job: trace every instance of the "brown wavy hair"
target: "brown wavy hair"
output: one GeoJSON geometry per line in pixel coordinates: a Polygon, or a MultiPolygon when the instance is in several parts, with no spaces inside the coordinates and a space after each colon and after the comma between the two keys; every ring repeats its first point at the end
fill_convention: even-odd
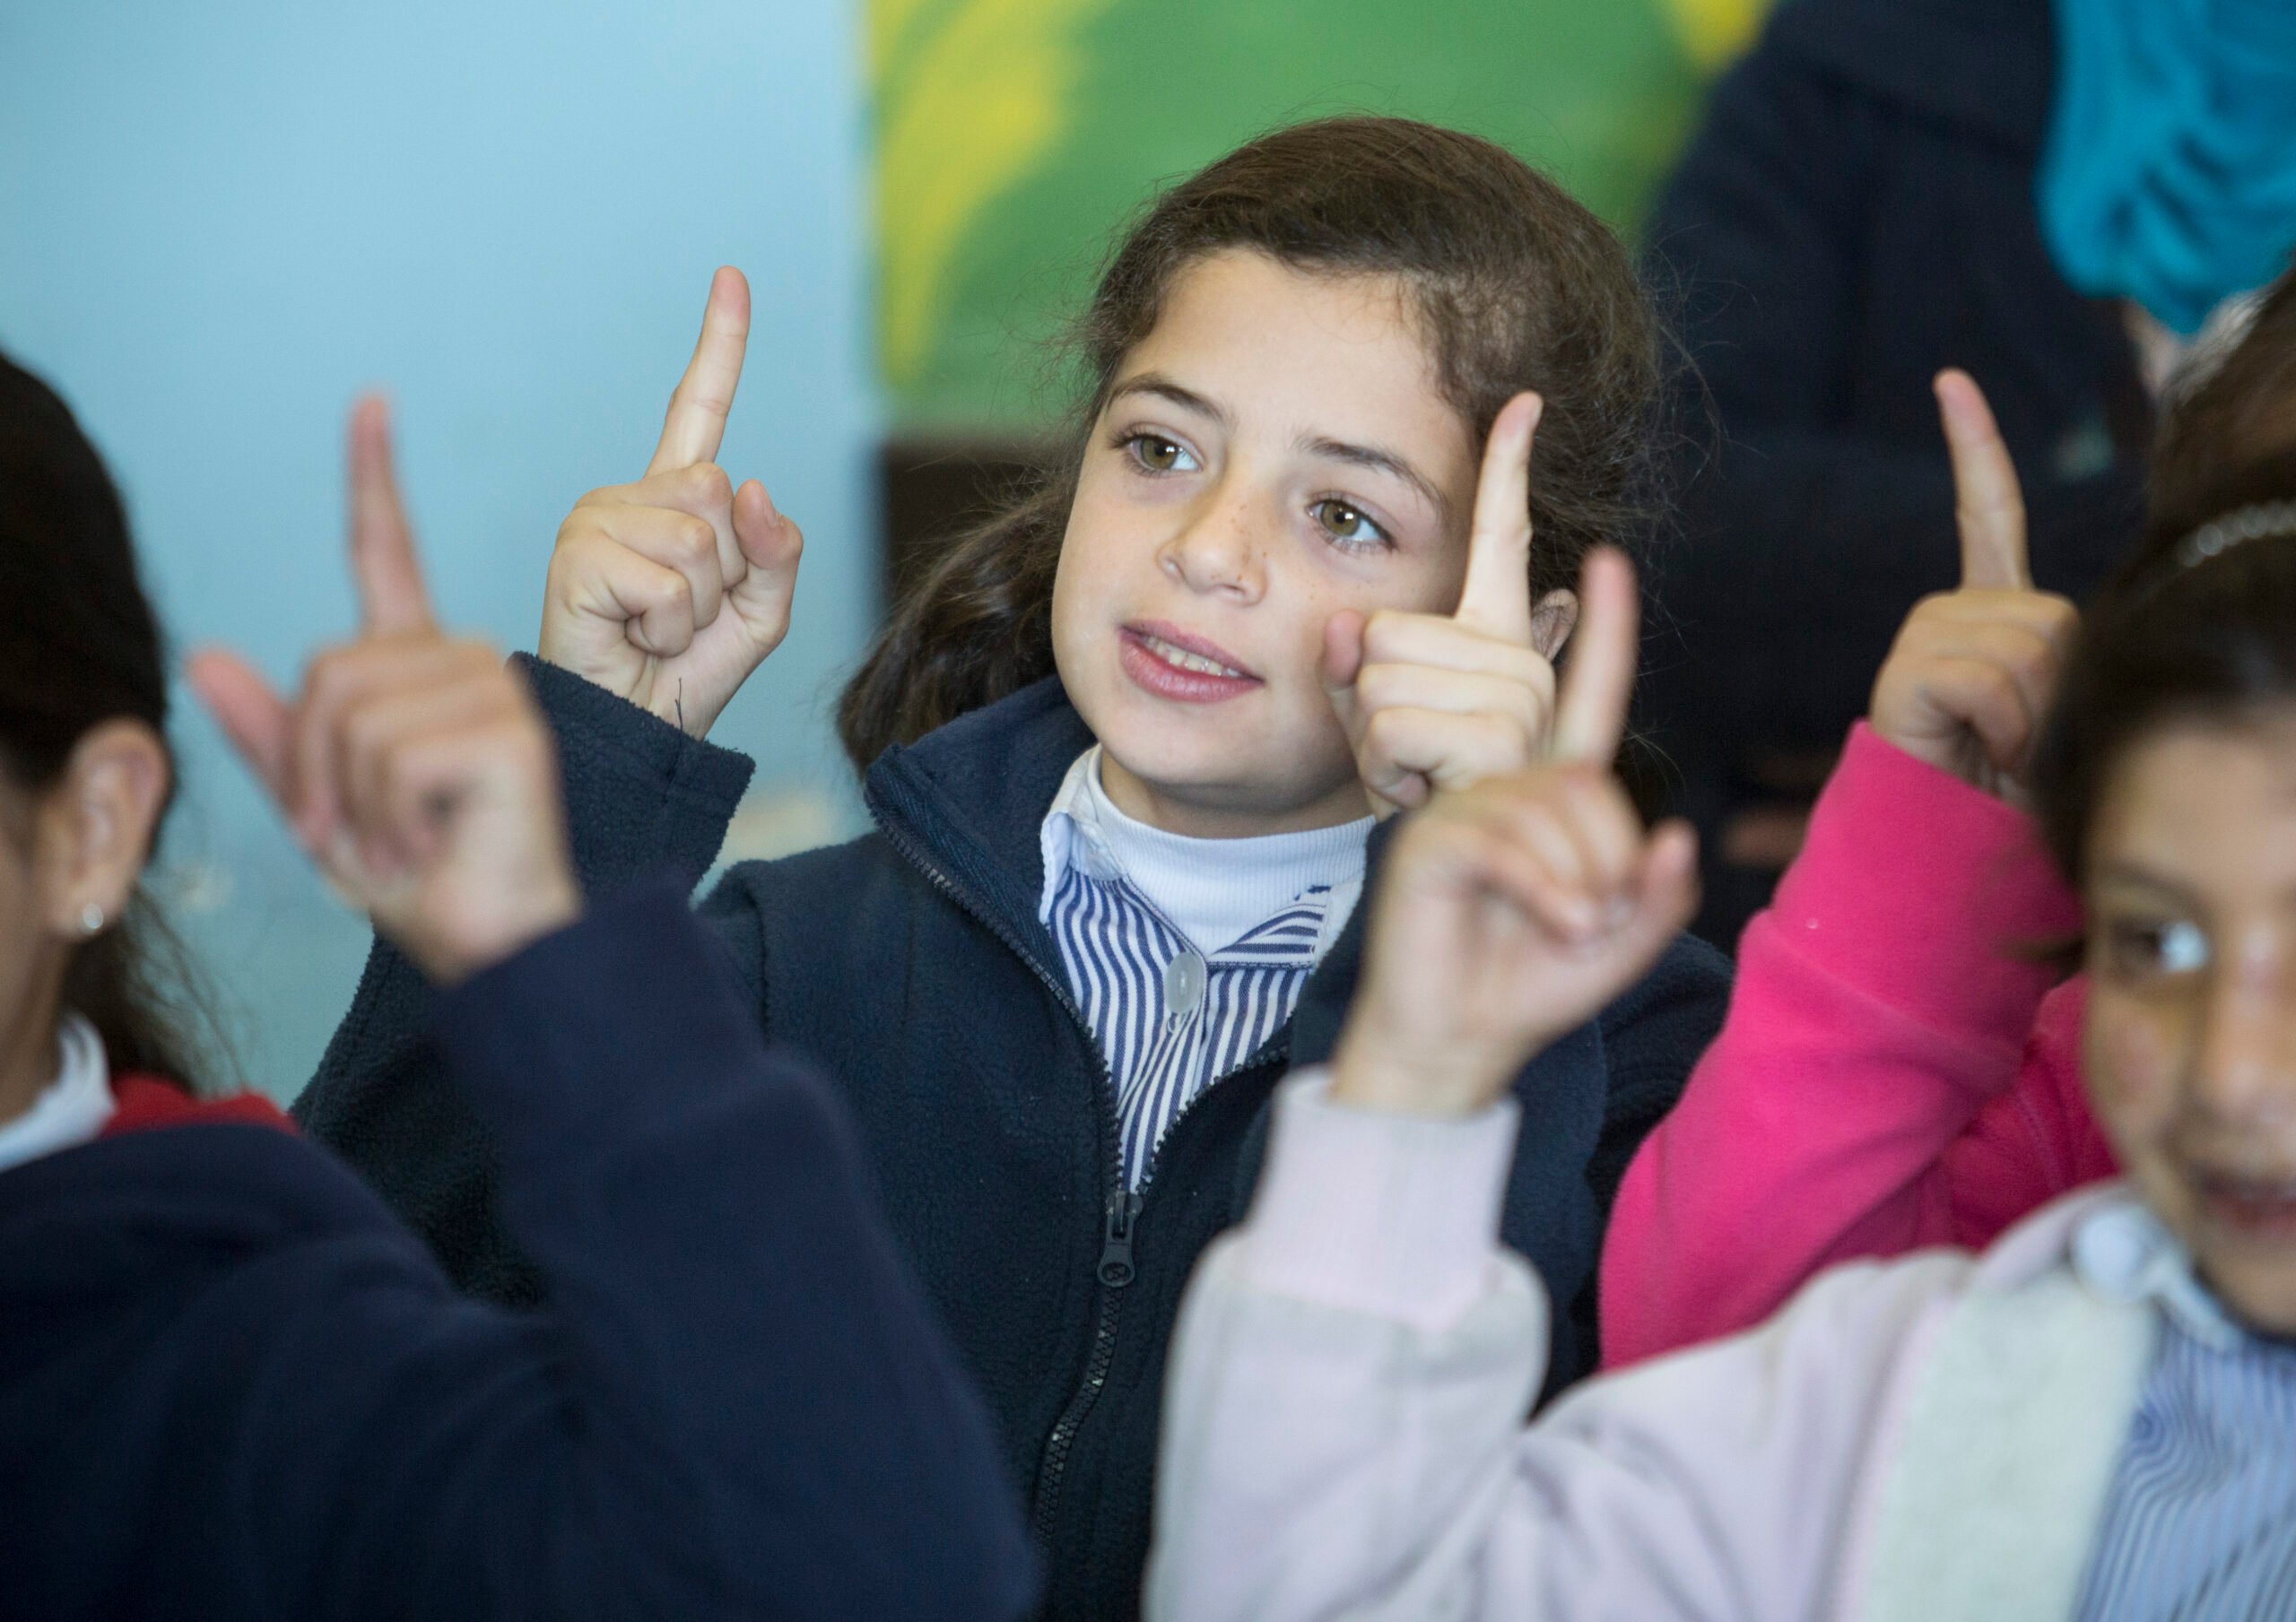
{"type": "MultiPolygon", "coordinates": [[[[169,699],[165,642],[141,582],[122,501],[102,462],[63,401],[42,381],[0,355],[0,775],[22,793],[37,794],[59,781],[79,741],[98,724],[118,717],[140,721],[165,742],[169,699]]],[[[65,972],[62,1002],[97,1028],[114,1071],[144,1073],[194,1089],[204,1058],[221,1050],[206,997],[175,936],[140,882],[114,927],[75,948],[65,972]]]]}
{"type": "Polygon", "coordinates": [[[1529,506],[1536,533],[1529,582],[1535,596],[1574,582],[1584,551],[1601,542],[1639,550],[1657,508],[1655,473],[1663,369],[1661,332],[1625,251],[1609,229],[1560,186],[1497,144],[1463,133],[1396,118],[1348,116],[1295,125],[1257,138],[1161,195],[1120,239],[1071,339],[1085,383],[1048,473],[952,541],[898,601],[839,704],[839,738],[857,770],[891,743],[906,742],[1053,672],[1050,606],[1059,551],[1089,435],[1126,356],[1151,333],[1175,280],[1194,263],[1227,249],[1256,250],[1299,271],[1399,277],[1411,291],[1431,343],[1440,385],[1480,445],[1506,400],[1528,388],[1544,396],[1529,506]]]}

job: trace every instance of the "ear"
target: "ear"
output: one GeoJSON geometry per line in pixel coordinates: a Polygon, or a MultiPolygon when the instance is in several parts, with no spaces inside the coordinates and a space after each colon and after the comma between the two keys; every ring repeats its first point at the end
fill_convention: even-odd
{"type": "Polygon", "coordinates": [[[53,932],[68,939],[83,938],[97,908],[107,924],[118,920],[148,859],[154,830],[171,781],[169,752],[154,730],[141,721],[117,717],[92,728],[76,743],[59,779],[43,794],[38,814],[36,872],[42,917],[53,932]]]}
{"type": "Polygon", "coordinates": [[[1541,655],[1551,662],[1555,659],[1575,628],[1578,612],[1578,602],[1575,592],[1566,588],[1551,591],[1534,606],[1532,617],[1532,643],[1541,655]]]}

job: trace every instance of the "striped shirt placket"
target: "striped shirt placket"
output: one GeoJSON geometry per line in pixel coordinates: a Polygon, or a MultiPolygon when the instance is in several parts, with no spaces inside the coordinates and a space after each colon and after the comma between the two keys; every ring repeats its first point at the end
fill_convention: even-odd
{"type": "Polygon", "coordinates": [[[1156,1148],[1175,1120],[1205,1088],[1244,1064],[1287,1020],[1313,964],[1328,901],[1328,887],[1317,885],[1208,959],[1135,889],[1119,877],[1095,877],[1072,866],[1060,880],[1048,919],[1079,1002],[1108,1062],[1117,1091],[1121,1156],[1127,1189],[1140,1189],[1152,1168],[1156,1148]]]}
{"type": "Polygon", "coordinates": [[[2153,1300],[2165,1318],[2161,1340],[2109,1485],[2074,1622],[2282,1622],[2296,1618],[2296,1346],[2251,1334],[2235,1323],[2195,1276],[2183,1249],[2151,1213],[2122,1208],[2091,1219],[2097,1236],[2118,1244],[2075,1253],[2092,1284],[2111,1294],[2153,1300]]]}

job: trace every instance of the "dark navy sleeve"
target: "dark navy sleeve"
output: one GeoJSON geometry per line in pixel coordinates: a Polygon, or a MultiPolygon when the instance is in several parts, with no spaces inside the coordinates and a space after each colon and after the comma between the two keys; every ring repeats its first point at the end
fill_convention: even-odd
{"type": "MultiPolygon", "coordinates": [[[[292,1112],[305,1132],[352,1163],[400,1217],[425,1238],[460,1288],[508,1305],[539,1300],[540,1277],[505,1236],[495,1209],[493,1138],[446,1074],[444,1060],[430,1035],[430,993],[421,973],[394,946],[377,937],[351,1007],[292,1112]]],[[[573,859],[586,894],[609,896],[639,877],[668,873],[693,887],[712,864],[753,767],[746,758],[686,734],[582,678],[523,655],[511,662],[527,680],[552,728],[559,756],[573,859]]],[[[727,915],[719,926],[743,971],[760,974],[754,929],[727,915]]]]}
{"type": "Polygon", "coordinates": [[[1650,972],[1628,993],[1605,1009],[1599,1017],[1608,1080],[1602,1135],[1587,1175],[1605,1221],[1626,1169],[1641,1141],[1679,1100],[1693,1067],[1718,1034],[1727,1009],[1732,976],[1730,961],[1708,943],[1687,933],[1678,938],[1650,972]]]}
{"type": "MultiPolygon", "coordinates": [[[[1648,975],[1597,1016],[1606,1078],[1600,1132],[1586,1169],[1586,1184],[1600,1213],[1599,1225],[1604,1230],[1626,1169],[1642,1141],[1677,1102],[1698,1060],[1718,1035],[1727,1008],[1733,969],[1726,957],[1700,939],[1685,933],[1675,940],[1648,975]]],[[[1567,1318],[1583,1373],[1598,1366],[1601,1343],[1597,1270],[1590,1270],[1555,1326],[1559,1340],[1567,1318]]]]}
{"type": "Polygon", "coordinates": [[[282,1613],[294,1616],[1018,1618],[1032,1601],[1035,1567],[982,1404],[969,1387],[874,1207],[863,1156],[821,1080],[792,1059],[770,1054],[722,959],[673,883],[636,891],[436,1000],[438,1045],[500,1147],[503,1223],[544,1280],[547,1306],[520,1313],[472,1302],[333,1247],[298,1262],[291,1316],[316,1339],[267,1348],[272,1397],[248,1420],[266,1462],[236,1490],[283,1542],[282,1613]]]}

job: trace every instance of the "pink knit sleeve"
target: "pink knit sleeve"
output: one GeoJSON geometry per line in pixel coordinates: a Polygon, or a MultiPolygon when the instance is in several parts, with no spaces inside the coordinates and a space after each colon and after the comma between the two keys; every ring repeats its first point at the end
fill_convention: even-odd
{"type": "MultiPolygon", "coordinates": [[[[2026,1037],[2055,976],[2030,950],[2071,933],[2078,912],[2019,812],[1890,746],[1861,723],[1815,810],[1805,850],[1743,939],[1730,1012],[1674,1111],[1642,1145],[1620,1190],[1605,1242],[1600,1288],[1605,1363],[1614,1366],[1757,1323],[1825,1265],[1961,1239],[1961,1230],[2055,1181],[2020,1141],[2025,1123],[2003,1118],[1992,1145],[2019,1169],[1993,1198],[1963,1197],[1946,1167],[1947,1153],[2019,1079],[2026,1037]]],[[[1979,1184],[2000,1174],[1978,1156],[1966,1175],[1979,1184]]]]}
{"type": "Polygon", "coordinates": [[[2039,1205],[2084,1184],[2118,1175],[2118,1164],[2088,1106],[2079,1069],[2079,1032],[2087,991],[2086,979],[2074,978],[2048,994],[2031,1034],[2014,1087],[1985,1105],[1967,1131],[1944,1150],[1941,1167],[1950,1208],[1951,1241],[1967,1249],[1980,1250],[2039,1205]]]}

